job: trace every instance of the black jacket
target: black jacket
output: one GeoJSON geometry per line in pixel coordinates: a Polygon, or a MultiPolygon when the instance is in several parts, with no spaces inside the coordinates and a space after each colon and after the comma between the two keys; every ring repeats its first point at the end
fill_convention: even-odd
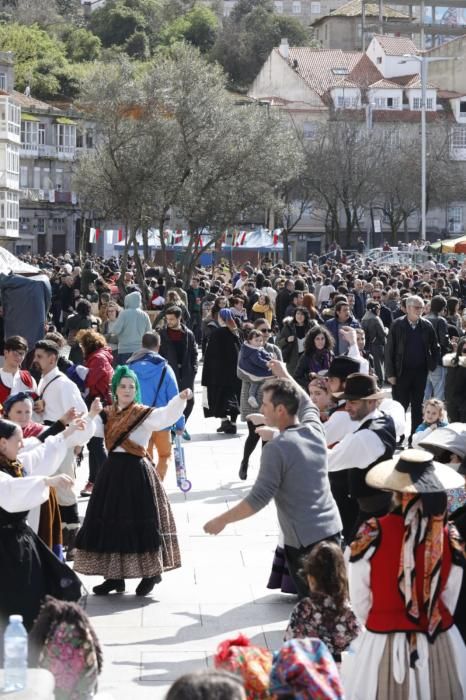
{"type": "Polygon", "coordinates": [[[179,366],[175,345],[168,337],[168,329],[162,329],[160,333],[161,342],[159,354],[164,357],[175,373],[179,389],[181,391],[186,388],[193,388],[198,365],[196,342],[193,333],[182,324],[181,328],[184,334],[184,347],[182,357],[182,361],[179,366]]]}
{"type": "MultiPolygon", "coordinates": [[[[385,373],[387,377],[400,377],[403,371],[404,366],[406,342],[408,327],[407,317],[405,316],[393,321],[387,339],[387,343],[385,347],[385,373]]],[[[440,351],[435,331],[431,323],[423,318],[419,318],[424,345],[425,353],[425,364],[430,372],[435,369],[439,361],[440,351]]]]}

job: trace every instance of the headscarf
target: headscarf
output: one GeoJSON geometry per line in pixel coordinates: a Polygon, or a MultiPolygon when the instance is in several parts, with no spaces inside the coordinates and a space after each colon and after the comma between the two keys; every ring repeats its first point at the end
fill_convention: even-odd
{"type": "Polygon", "coordinates": [[[335,662],[324,642],[316,638],[308,638],[304,639],[292,639],[285,643],[275,655],[270,678],[270,692],[280,698],[281,695],[292,696],[299,700],[343,700],[344,696],[343,688],[335,662]]]}
{"type": "Polygon", "coordinates": [[[269,680],[272,663],[272,653],[258,646],[252,645],[249,639],[241,634],[236,638],[219,643],[214,660],[215,668],[229,671],[241,677],[248,700],[263,700],[270,698],[269,689],[269,680]]]}
{"type": "Polygon", "coordinates": [[[135,384],[136,393],[135,394],[135,403],[141,403],[141,394],[139,381],[136,373],[132,370],[126,365],[118,365],[115,369],[112,379],[111,385],[112,395],[113,400],[116,401],[116,391],[120,383],[123,378],[130,378],[135,384]]]}
{"type": "Polygon", "coordinates": [[[10,396],[4,401],[3,406],[3,412],[4,416],[7,416],[12,407],[15,403],[24,401],[29,399],[32,403],[38,396],[34,392],[28,391],[22,391],[10,396]]]}

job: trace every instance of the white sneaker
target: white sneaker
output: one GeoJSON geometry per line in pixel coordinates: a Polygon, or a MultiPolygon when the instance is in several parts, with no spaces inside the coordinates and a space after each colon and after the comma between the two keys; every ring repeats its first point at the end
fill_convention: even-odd
{"type": "Polygon", "coordinates": [[[259,407],[259,404],[257,400],[254,396],[249,396],[247,400],[248,404],[253,408],[255,408],[255,409],[259,407]]]}

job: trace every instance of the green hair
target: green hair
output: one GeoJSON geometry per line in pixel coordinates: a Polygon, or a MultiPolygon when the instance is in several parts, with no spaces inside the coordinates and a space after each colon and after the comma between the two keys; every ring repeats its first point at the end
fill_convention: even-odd
{"type": "Polygon", "coordinates": [[[141,394],[140,385],[136,373],[132,370],[126,365],[118,365],[115,369],[111,384],[112,394],[113,399],[116,400],[116,390],[120,383],[123,378],[130,378],[135,384],[136,391],[135,398],[136,403],[141,403],[141,394]]]}

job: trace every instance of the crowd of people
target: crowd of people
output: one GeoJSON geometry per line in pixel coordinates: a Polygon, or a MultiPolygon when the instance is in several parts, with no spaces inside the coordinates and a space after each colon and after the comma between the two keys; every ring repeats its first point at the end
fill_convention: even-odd
{"type": "MultiPolygon", "coordinates": [[[[343,255],[287,265],[264,258],[259,265],[197,267],[187,286],[172,272],[144,264],[145,283],[137,284],[133,265],[121,276],[119,259],[88,258],[81,268],[75,255],[30,259],[50,277],[53,294],[47,329],[32,349],[20,335],[6,338],[0,380],[0,560],[11,575],[0,583],[1,624],[12,613],[21,613],[30,631],[46,595],[64,601],[79,601],[82,592],[78,573],[103,576],[93,593],[100,596],[125,591],[125,578],[140,578],[136,595],[148,596],[166,571],[181,566],[176,524],[162,483],[170,466],[174,434],[190,440],[188,421],[194,406],[194,382],[200,366],[203,415],[219,419],[217,433],[236,435],[240,416],[248,431],[238,463],[240,480],[248,479],[250,456],[261,442],[260,470],[245,499],[203,526],[213,536],[232,523],[252,516],[274,499],[281,530],[267,586],[298,595],[277,660],[242,638],[230,641],[217,653],[215,674],[180,679],[167,697],[244,697],[319,697],[373,700],[430,699],[460,700],[466,696],[466,584],[464,580],[466,524],[466,265],[453,258],[444,265],[431,257],[423,264],[382,267],[358,254],[348,262],[343,255]],[[84,444],[89,451],[89,478],[80,496],[89,499],[84,522],[80,524],[72,483],[84,444]],[[300,666],[299,683],[289,669],[300,666]],[[252,673],[255,688],[247,690],[252,673]]],[[[95,643],[94,668],[99,667],[100,650],[95,643]]]]}

